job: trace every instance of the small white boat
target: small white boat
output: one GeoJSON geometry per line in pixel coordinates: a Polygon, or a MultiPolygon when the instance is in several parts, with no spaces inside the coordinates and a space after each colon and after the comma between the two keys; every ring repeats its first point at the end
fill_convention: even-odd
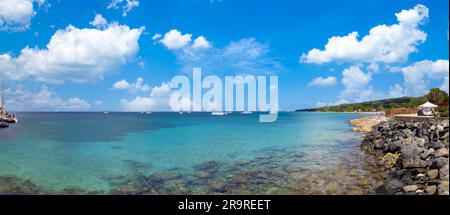
{"type": "Polygon", "coordinates": [[[184,114],[182,113],[184,112],[179,112],[180,115],[184,114]]]}
{"type": "Polygon", "coordinates": [[[109,114],[109,112],[104,112],[104,114],[109,114]]]}
{"type": "Polygon", "coordinates": [[[252,112],[248,111],[243,111],[242,114],[249,115],[247,114],[252,114],[252,112]]]}
{"type": "Polygon", "coordinates": [[[212,112],[211,115],[216,116],[222,116],[227,115],[223,112],[212,112]]]}
{"type": "Polygon", "coordinates": [[[146,112],[146,114],[152,114],[152,112],[146,112]]]}

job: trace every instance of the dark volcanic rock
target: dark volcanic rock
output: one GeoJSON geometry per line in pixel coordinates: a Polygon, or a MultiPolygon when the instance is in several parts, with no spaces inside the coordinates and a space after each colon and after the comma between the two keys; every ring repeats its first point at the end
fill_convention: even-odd
{"type": "Polygon", "coordinates": [[[435,169],[440,169],[447,165],[448,165],[449,161],[449,159],[447,158],[442,157],[435,159],[432,163],[430,167],[430,168],[435,169]]]}
{"type": "Polygon", "coordinates": [[[360,147],[370,154],[378,158],[379,174],[383,173],[387,176],[381,178],[385,180],[383,184],[376,189],[376,193],[387,194],[442,195],[448,195],[449,165],[449,124],[448,120],[435,120],[430,118],[425,121],[411,122],[398,121],[394,119],[382,123],[374,127],[374,131],[368,133],[362,143],[360,147]]]}
{"type": "Polygon", "coordinates": [[[375,149],[382,149],[384,145],[385,141],[381,139],[378,139],[374,141],[374,145],[373,143],[375,149]]]}
{"type": "Polygon", "coordinates": [[[405,185],[405,183],[401,180],[395,178],[391,178],[386,181],[384,185],[385,189],[388,194],[392,194],[402,189],[405,185]]]}
{"type": "Polygon", "coordinates": [[[412,143],[403,147],[401,150],[402,155],[406,158],[413,158],[418,157],[418,155],[422,153],[424,149],[417,146],[416,144],[412,143]]]}
{"type": "Polygon", "coordinates": [[[433,148],[431,148],[426,151],[422,153],[421,157],[424,161],[425,160],[429,157],[433,155],[434,155],[435,151],[433,148]]]}
{"type": "Polygon", "coordinates": [[[414,168],[418,168],[422,167],[422,165],[419,158],[413,157],[409,157],[411,158],[404,158],[402,161],[402,167],[408,169],[414,168]]]}
{"type": "Polygon", "coordinates": [[[393,142],[391,143],[390,143],[387,145],[388,149],[387,151],[390,152],[394,153],[395,152],[400,151],[402,146],[400,142],[393,142]]]}
{"type": "Polygon", "coordinates": [[[428,146],[431,148],[435,149],[436,150],[440,149],[445,147],[445,145],[441,143],[433,141],[431,142],[430,142],[428,146]]]}

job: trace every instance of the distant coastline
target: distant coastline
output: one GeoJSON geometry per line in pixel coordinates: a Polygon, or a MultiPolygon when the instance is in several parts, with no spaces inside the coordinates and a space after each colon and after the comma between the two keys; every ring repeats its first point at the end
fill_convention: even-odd
{"type": "Polygon", "coordinates": [[[449,97],[448,93],[437,88],[432,88],[434,89],[430,89],[429,93],[423,96],[419,97],[404,97],[370,101],[357,103],[350,103],[346,104],[334,105],[312,108],[299,109],[295,112],[327,112],[346,113],[350,113],[375,114],[380,113],[388,115],[411,114],[417,113],[417,107],[428,101],[437,104],[438,108],[436,109],[441,117],[449,117],[449,97]]]}

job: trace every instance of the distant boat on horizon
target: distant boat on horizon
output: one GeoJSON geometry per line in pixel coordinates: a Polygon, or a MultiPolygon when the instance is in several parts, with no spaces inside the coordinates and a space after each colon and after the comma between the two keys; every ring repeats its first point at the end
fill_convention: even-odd
{"type": "Polygon", "coordinates": [[[217,111],[218,112],[212,112],[211,115],[216,116],[222,116],[226,115],[226,113],[217,111]]]}

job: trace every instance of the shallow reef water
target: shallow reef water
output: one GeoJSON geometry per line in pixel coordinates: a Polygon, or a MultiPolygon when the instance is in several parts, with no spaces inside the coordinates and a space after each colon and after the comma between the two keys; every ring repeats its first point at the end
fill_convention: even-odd
{"type": "Polygon", "coordinates": [[[164,113],[148,116],[137,113],[133,114],[110,114],[106,116],[98,113],[71,115],[48,113],[51,117],[44,124],[40,121],[42,116],[37,113],[26,113],[19,125],[0,135],[0,194],[73,194],[77,195],[104,194],[132,195],[203,194],[225,195],[234,194],[311,194],[315,195],[336,194],[347,194],[351,195],[372,194],[382,179],[374,173],[376,167],[370,157],[360,150],[360,138],[358,133],[352,132],[346,120],[359,116],[350,114],[288,113],[281,113],[277,122],[273,124],[262,124],[257,122],[257,113],[250,116],[235,114],[223,117],[212,117],[208,114],[189,114],[181,115],[164,113]],[[86,127],[79,129],[72,127],[72,134],[66,121],[66,116],[75,121],[73,125],[86,127]],[[69,129],[58,133],[58,124],[64,124],[59,129],[69,129]],[[66,135],[83,135],[83,137],[64,137],[66,135]],[[119,123],[118,127],[107,129],[119,123]],[[42,126],[50,126],[53,130],[42,126]]]}

